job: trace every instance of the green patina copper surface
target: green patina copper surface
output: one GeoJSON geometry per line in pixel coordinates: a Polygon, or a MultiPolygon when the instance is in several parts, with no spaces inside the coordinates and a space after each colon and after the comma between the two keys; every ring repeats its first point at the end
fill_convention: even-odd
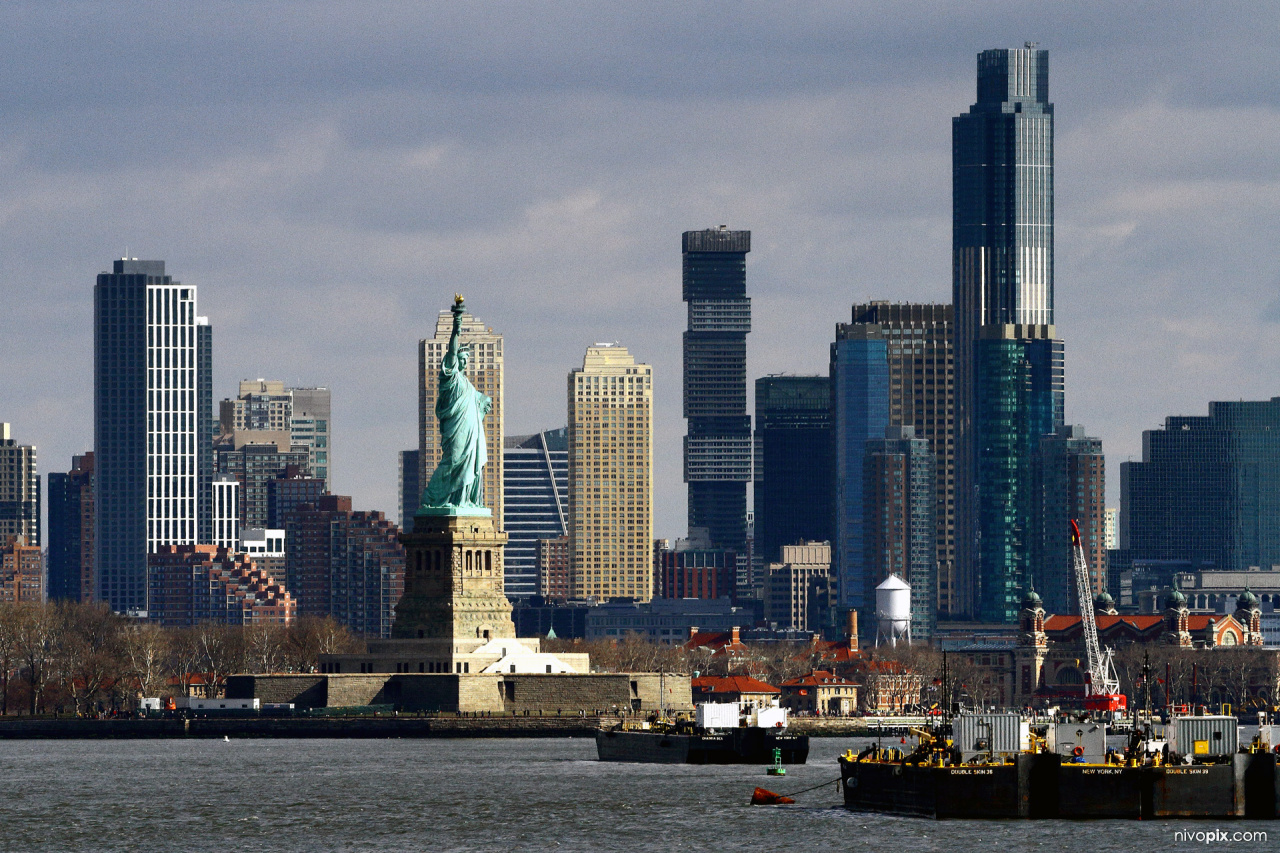
{"type": "Polygon", "coordinates": [[[417,516],[488,516],[492,513],[484,504],[482,470],[488,459],[483,423],[492,406],[492,399],[476,390],[465,374],[469,359],[469,349],[458,344],[465,302],[458,294],[452,307],[453,327],[447,350],[441,365],[435,411],[440,433],[442,455],[422,496],[417,516]]]}

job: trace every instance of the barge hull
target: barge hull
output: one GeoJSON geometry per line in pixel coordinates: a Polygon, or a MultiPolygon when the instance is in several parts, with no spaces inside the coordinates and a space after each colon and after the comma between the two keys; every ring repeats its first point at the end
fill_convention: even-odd
{"type": "Polygon", "coordinates": [[[719,764],[773,764],[775,747],[780,749],[782,764],[805,764],[809,749],[809,737],[804,735],[779,734],[761,729],[745,728],[731,730],[716,734],[680,734],[639,731],[600,730],[596,732],[598,758],[603,761],[622,761],[656,763],[719,764]]]}
{"type": "Polygon", "coordinates": [[[1127,767],[1069,764],[1052,754],[1021,754],[1010,765],[944,767],[910,765],[903,762],[840,760],[845,806],[849,809],[941,818],[1002,818],[1145,819],[1175,817],[1273,819],[1280,815],[1280,767],[1274,754],[1236,754],[1230,763],[1203,766],[1127,767]]]}

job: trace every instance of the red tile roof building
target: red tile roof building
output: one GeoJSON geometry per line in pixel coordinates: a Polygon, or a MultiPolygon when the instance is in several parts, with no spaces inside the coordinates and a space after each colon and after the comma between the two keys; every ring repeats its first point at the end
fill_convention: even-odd
{"type": "Polygon", "coordinates": [[[745,659],[749,654],[749,649],[742,641],[740,637],[740,628],[735,627],[730,631],[700,631],[695,627],[690,629],[690,639],[681,647],[687,651],[701,651],[709,653],[713,657],[727,657],[732,660],[745,659]]]}
{"type": "Polygon", "coordinates": [[[781,687],[781,704],[793,712],[821,715],[847,715],[858,707],[858,687],[853,681],[824,670],[814,670],[807,674],[784,681],[781,687]]]}
{"type": "Polygon", "coordinates": [[[921,702],[924,676],[902,662],[894,660],[864,660],[856,663],[853,668],[854,676],[861,686],[860,703],[862,710],[872,713],[902,713],[907,707],[921,702]]]}
{"type": "Polygon", "coordinates": [[[758,707],[772,705],[782,692],[778,688],[748,676],[703,676],[691,679],[692,696],[695,703],[706,702],[726,703],[737,702],[744,707],[758,707]]]}
{"type": "MultiPolygon", "coordinates": [[[[1019,639],[1011,655],[1000,655],[1001,661],[1008,656],[1012,662],[1012,673],[1000,666],[999,704],[1028,705],[1038,700],[1051,701],[1084,696],[1087,666],[1080,615],[1046,615],[1040,597],[1031,591],[1024,598],[1019,616],[1019,639]],[[1003,685],[1006,673],[1008,677],[1008,692],[1003,685]]],[[[1133,644],[1157,644],[1187,649],[1213,649],[1225,647],[1257,647],[1262,645],[1261,618],[1256,596],[1245,590],[1234,614],[1189,614],[1184,595],[1176,590],[1168,596],[1164,613],[1156,615],[1118,615],[1102,612],[1094,618],[1102,648],[1119,648],[1133,644]]],[[[973,663],[984,666],[978,656],[971,656],[973,663]]],[[[1105,608],[1110,601],[1100,599],[1100,605],[1105,608]]]]}

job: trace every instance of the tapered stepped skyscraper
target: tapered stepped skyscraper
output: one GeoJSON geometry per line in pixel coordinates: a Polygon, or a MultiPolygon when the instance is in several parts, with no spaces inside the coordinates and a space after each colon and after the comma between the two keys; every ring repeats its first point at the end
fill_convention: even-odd
{"type": "Polygon", "coordinates": [[[1016,612],[1016,589],[1023,583],[1025,539],[1018,531],[1031,495],[1021,468],[1040,435],[1061,425],[1062,347],[1054,332],[1053,242],[1053,106],[1048,99],[1048,53],[1027,42],[1026,48],[985,50],[977,57],[977,102],[953,121],[953,296],[955,309],[956,429],[956,615],[983,615],[1003,621],[1006,613],[1016,612]],[[984,423],[990,428],[1019,431],[1018,435],[983,435],[984,423]],[[984,490],[982,478],[994,471],[994,480],[984,490]]]}
{"type": "Polygon", "coordinates": [[[684,339],[684,415],[688,421],[684,447],[684,476],[688,486],[688,528],[706,528],[714,545],[746,555],[746,488],[752,474],[752,441],[750,417],[747,413],[746,336],[750,329],[750,301],[746,294],[745,258],[750,249],[750,231],[732,231],[724,227],[683,233],[683,300],[688,304],[688,324],[684,339]]]}

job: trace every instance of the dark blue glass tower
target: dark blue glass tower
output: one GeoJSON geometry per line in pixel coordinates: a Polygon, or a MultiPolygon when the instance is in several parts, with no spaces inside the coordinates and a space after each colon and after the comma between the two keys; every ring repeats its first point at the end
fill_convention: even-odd
{"type": "MultiPolygon", "coordinates": [[[[835,471],[836,535],[834,560],[840,608],[864,611],[867,606],[869,569],[865,561],[864,460],[868,439],[883,439],[890,420],[890,380],[887,343],[879,327],[855,324],[840,327],[840,336],[831,346],[831,368],[835,438],[835,471]]],[[[860,625],[860,632],[874,631],[874,626],[860,625]]]]}
{"type": "Polygon", "coordinates": [[[1142,461],[1121,463],[1122,501],[1120,535],[1120,548],[1131,561],[1184,561],[1188,570],[1209,569],[1245,571],[1254,566],[1266,570],[1280,564],[1280,400],[1279,396],[1266,401],[1210,402],[1208,417],[1175,416],[1167,418],[1165,428],[1144,432],[1142,461]]]}
{"type": "Polygon", "coordinates": [[[752,476],[752,441],[750,417],[747,413],[746,336],[750,329],[750,301],[746,294],[746,255],[750,250],[750,231],[731,231],[724,228],[685,232],[682,239],[683,265],[683,300],[688,304],[688,324],[684,339],[684,415],[689,425],[684,446],[684,477],[688,487],[688,528],[705,528],[713,545],[746,554],[746,487],[752,476]]]}
{"type": "Polygon", "coordinates": [[[928,642],[933,636],[938,614],[937,587],[936,458],[927,439],[917,438],[914,426],[890,426],[884,438],[867,441],[864,463],[865,564],[867,568],[865,610],[858,616],[870,634],[877,622],[875,587],[893,574],[910,584],[911,622],[911,640],[928,642]]]}
{"type": "Polygon", "coordinates": [[[780,560],[780,547],[800,541],[833,541],[834,533],[833,437],[831,411],[831,379],[827,376],[768,376],[755,380],[756,458],[754,549],[763,564],[780,560]]]}
{"type": "MultiPolygon", "coordinates": [[[[956,563],[955,616],[977,613],[979,596],[979,539],[988,535],[979,525],[984,513],[989,520],[1002,511],[982,506],[978,452],[984,441],[980,434],[977,342],[985,325],[1039,326],[1052,339],[1054,318],[1053,252],[1053,106],[1048,99],[1048,53],[1028,43],[1025,48],[982,51],[977,57],[977,99],[968,112],[953,119],[953,300],[955,308],[956,465],[956,563]]],[[[991,398],[1008,397],[1012,391],[991,390],[991,398]]],[[[1010,376],[1008,370],[992,370],[991,377],[1010,376]]]]}

